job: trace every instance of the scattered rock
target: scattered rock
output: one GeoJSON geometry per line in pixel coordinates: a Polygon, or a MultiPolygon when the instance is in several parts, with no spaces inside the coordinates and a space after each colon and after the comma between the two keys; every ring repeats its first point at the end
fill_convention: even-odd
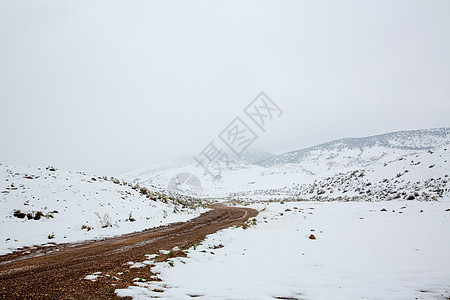
{"type": "Polygon", "coordinates": [[[285,212],[287,212],[291,211],[291,209],[286,209],[285,212]]]}
{"type": "Polygon", "coordinates": [[[384,208],[380,210],[383,212],[384,212],[388,211],[384,208]]]}
{"type": "Polygon", "coordinates": [[[450,209],[446,209],[445,211],[450,211],[450,209]]]}
{"type": "Polygon", "coordinates": [[[415,198],[415,196],[411,195],[410,194],[407,198],[407,200],[414,200],[415,198]]]}
{"type": "Polygon", "coordinates": [[[314,240],[316,240],[316,238],[314,234],[311,234],[309,237],[309,239],[314,240]]]}

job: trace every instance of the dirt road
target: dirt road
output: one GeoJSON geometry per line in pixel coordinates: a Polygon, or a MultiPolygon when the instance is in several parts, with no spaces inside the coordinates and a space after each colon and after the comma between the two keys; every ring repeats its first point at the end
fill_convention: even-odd
{"type": "Polygon", "coordinates": [[[166,226],[97,241],[91,241],[75,244],[59,244],[54,247],[48,247],[40,248],[29,251],[25,250],[0,257],[0,299],[108,299],[115,298],[114,289],[123,288],[133,284],[133,279],[137,277],[152,281],[150,267],[138,268],[130,268],[125,264],[130,261],[137,262],[145,260],[145,254],[157,253],[163,249],[171,249],[176,246],[184,249],[203,240],[205,236],[227,227],[241,224],[249,218],[256,216],[258,212],[254,209],[233,207],[217,207],[187,222],[170,224],[166,226]],[[103,277],[94,282],[84,279],[85,276],[98,271],[102,272],[103,277]]]}

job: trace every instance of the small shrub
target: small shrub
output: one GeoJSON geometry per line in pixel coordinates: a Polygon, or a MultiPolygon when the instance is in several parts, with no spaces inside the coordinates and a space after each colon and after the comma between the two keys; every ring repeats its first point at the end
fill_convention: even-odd
{"type": "Polygon", "coordinates": [[[82,230],[86,229],[88,231],[92,230],[94,228],[88,225],[83,224],[81,227],[81,231],[82,230]]]}
{"type": "Polygon", "coordinates": [[[44,215],[41,211],[37,211],[34,215],[34,220],[40,220],[44,215]]]}
{"type": "Polygon", "coordinates": [[[145,196],[150,194],[150,192],[146,187],[142,187],[139,189],[141,194],[145,196]]]}
{"type": "Polygon", "coordinates": [[[54,218],[53,214],[52,213],[53,212],[48,213],[42,216],[48,219],[50,218],[54,218]]]}
{"type": "Polygon", "coordinates": [[[224,246],[221,242],[219,245],[215,245],[211,247],[208,248],[212,249],[219,249],[224,247],[224,246]]]}
{"type": "Polygon", "coordinates": [[[26,215],[19,210],[14,210],[14,214],[13,212],[14,217],[20,218],[23,219],[26,215]]]}
{"type": "Polygon", "coordinates": [[[237,225],[236,228],[239,228],[240,227],[244,229],[244,230],[249,228],[250,226],[254,226],[258,223],[257,222],[256,218],[254,218],[252,219],[250,221],[250,219],[245,222],[241,225],[237,225]]]}
{"type": "Polygon", "coordinates": [[[99,222],[100,222],[102,228],[112,227],[112,223],[111,218],[108,213],[105,213],[102,218],[98,212],[95,212],[95,215],[99,218],[99,222]]]}

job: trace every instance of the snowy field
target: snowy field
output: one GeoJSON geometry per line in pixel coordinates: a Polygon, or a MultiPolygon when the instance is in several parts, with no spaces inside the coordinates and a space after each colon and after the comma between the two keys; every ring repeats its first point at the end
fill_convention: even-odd
{"type": "Polygon", "coordinates": [[[137,282],[127,289],[116,290],[117,295],[143,299],[154,297],[165,299],[211,299],[432,299],[445,299],[450,297],[450,199],[438,202],[398,201],[374,202],[329,202],[325,203],[311,202],[260,204],[252,205],[258,209],[265,209],[258,215],[256,224],[246,228],[230,228],[211,235],[198,247],[189,249],[187,258],[172,258],[167,262],[157,263],[152,269],[162,281],[137,282]],[[317,239],[310,239],[312,233],[317,239]]]}

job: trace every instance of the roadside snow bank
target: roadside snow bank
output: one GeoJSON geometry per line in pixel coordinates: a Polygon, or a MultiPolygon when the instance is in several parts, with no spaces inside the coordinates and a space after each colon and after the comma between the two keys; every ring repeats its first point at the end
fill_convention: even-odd
{"type": "Polygon", "coordinates": [[[76,173],[57,170],[53,168],[40,169],[24,167],[11,167],[0,164],[0,255],[8,253],[20,247],[49,243],[66,243],[119,235],[174,222],[181,222],[197,216],[204,210],[193,210],[176,208],[173,204],[163,202],[159,200],[155,201],[144,196],[140,192],[121,182],[114,182],[80,172],[76,173]]]}

